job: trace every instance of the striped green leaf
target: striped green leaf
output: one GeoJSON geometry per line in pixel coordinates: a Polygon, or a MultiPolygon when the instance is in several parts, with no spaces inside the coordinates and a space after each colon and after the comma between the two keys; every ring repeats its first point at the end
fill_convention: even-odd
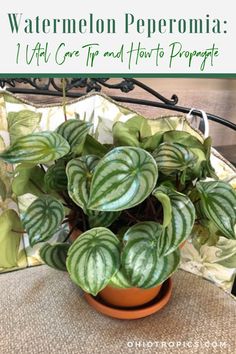
{"type": "Polygon", "coordinates": [[[127,241],[122,256],[122,266],[124,270],[124,274],[132,285],[132,286],[144,288],[150,288],[162,283],[176,270],[180,260],[179,252],[178,250],[166,256],[159,256],[159,240],[162,235],[163,228],[160,224],[153,222],[144,222],[132,226],[126,233],[124,237],[127,241]]]}
{"type": "Polygon", "coordinates": [[[121,212],[103,212],[91,210],[87,209],[87,206],[89,197],[91,180],[93,171],[95,167],[100,159],[96,156],[92,155],[87,155],[80,158],[74,159],[70,161],[67,165],[66,171],[68,178],[68,192],[71,198],[75,203],[81,207],[88,216],[89,224],[91,228],[100,226],[107,227],[111,225],[119,216],[121,212]]]}
{"type": "Polygon", "coordinates": [[[0,154],[0,158],[4,160],[9,163],[19,163],[23,162],[32,164],[45,163],[58,159],[68,153],[70,149],[70,147],[66,140],[60,135],[56,133],[48,132],[40,132],[31,134],[18,138],[7,150],[0,154]]]}
{"type": "Polygon", "coordinates": [[[90,197],[88,206],[90,209],[104,211],[118,211],[130,208],[140,203],[147,198],[154,188],[157,180],[158,174],[157,166],[152,156],[147,152],[141,148],[129,147],[117,147],[112,150],[102,158],[95,168],[91,184],[90,197]]]}
{"type": "Polygon", "coordinates": [[[77,119],[72,119],[63,123],[57,128],[56,132],[62,136],[70,144],[71,150],[71,151],[76,153],[79,154],[82,152],[85,140],[88,133],[92,125],[91,123],[83,121],[81,121],[77,119]]]}
{"type": "Polygon", "coordinates": [[[83,209],[86,214],[87,205],[89,199],[90,187],[93,172],[95,167],[99,161],[99,157],[92,155],[87,155],[76,159],[72,159],[66,166],[66,172],[68,180],[68,191],[69,195],[73,201],[83,209]]]}
{"type": "Polygon", "coordinates": [[[172,217],[172,207],[171,202],[169,197],[161,188],[157,188],[153,193],[154,195],[159,201],[162,205],[163,209],[163,226],[164,228],[168,226],[170,224],[172,217]]]}
{"type": "Polygon", "coordinates": [[[230,239],[235,239],[236,237],[234,228],[236,223],[236,192],[229,184],[222,181],[212,181],[204,182],[200,181],[202,182],[197,182],[196,187],[199,193],[201,200],[200,204],[202,211],[205,215],[205,217],[212,221],[217,228],[222,232],[222,235],[230,239]]]}
{"type": "Polygon", "coordinates": [[[87,210],[89,225],[92,228],[101,226],[104,227],[108,227],[120,216],[120,212],[103,212],[91,210],[87,210]]]}
{"type": "Polygon", "coordinates": [[[163,208],[164,220],[164,227],[162,235],[159,239],[159,249],[160,255],[166,255],[172,252],[177,249],[182,242],[187,239],[190,234],[194,224],[195,218],[195,210],[194,206],[188,196],[181,193],[175,191],[169,188],[163,186],[154,190],[153,195],[157,197],[162,204],[163,208]],[[169,201],[168,203],[160,197],[160,193],[164,194],[168,197],[169,201]],[[165,222],[166,219],[169,222],[165,222]]]}
{"type": "Polygon", "coordinates": [[[216,176],[210,160],[211,148],[212,142],[210,136],[206,139],[201,141],[194,136],[187,132],[173,130],[175,131],[168,131],[164,133],[163,137],[163,141],[169,143],[175,143],[177,142],[190,150],[196,158],[196,163],[195,161],[194,166],[191,167],[191,171],[188,171],[188,175],[190,176],[190,179],[194,179],[194,177],[202,178],[206,178],[207,176],[211,177],[216,178],[216,176]]]}
{"type": "Polygon", "coordinates": [[[160,172],[166,175],[171,175],[169,174],[180,172],[178,171],[183,171],[194,166],[196,159],[195,155],[187,148],[177,143],[163,143],[153,152],[153,156],[158,166],[160,172]]]}
{"type": "Polygon", "coordinates": [[[39,254],[44,263],[51,267],[59,270],[66,271],[66,261],[67,255],[70,245],[71,244],[65,243],[59,243],[52,245],[48,244],[50,243],[45,243],[41,248],[39,254]]]}
{"type": "Polygon", "coordinates": [[[103,227],[99,227],[90,230],[82,234],[70,247],[66,263],[68,271],[72,280],[84,290],[85,292],[90,293],[95,296],[100,291],[107,285],[112,277],[119,269],[120,263],[119,241],[115,235],[109,230],[103,227]]]}
{"type": "Polygon", "coordinates": [[[115,273],[111,279],[108,285],[113,286],[111,287],[124,288],[128,288],[132,287],[131,283],[130,283],[125,275],[123,270],[121,269],[119,269],[118,272],[115,273]]]}
{"type": "Polygon", "coordinates": [[[66,190],[67,186],[67,179],[65,162],[63,159],[56,161],[56,163],[48,168],[44,177],[44,181],[46,186],[48,190],[52,190],[59,191],[66,190]]]}
{"type": "Polygon", "coordinates": [[[33,202],[28,208],[23,215],[22,221],[25,229],[29,236],[30,245],[32,246],[40,242],[45,241],[51,238],[57,230],[59,226],[64,218],[64,211],[63,206],[56,198],[46,195],[40,197],[33,202]]]}

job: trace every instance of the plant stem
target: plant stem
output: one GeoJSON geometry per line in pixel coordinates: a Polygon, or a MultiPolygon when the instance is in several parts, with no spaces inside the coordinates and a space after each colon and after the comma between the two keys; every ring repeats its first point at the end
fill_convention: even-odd
{"type": "Polygon", "coordinates": [[[69,219],[67,218],[64,220],[63,220],[61,224],[63,224],[68,223],[69,219]]]}
{"type": "Polygon", "coordinates": [[[64,206],[72,210],[73,210],[72,206],[69,205],[65,203],[62,203],[63,205],[64,206]]]}
{"type": "Polygon", "coordinates": [[[199,198],[192,202],[194,205],[198,203],[200,200],[201,202],[201,198],[199,198]]]}
{"type": "Polygon", "coordinates": [[[70,209],[74,209],[77,208],[77,205],[74,203],[73,202],[70,198],[66,193],[62,191],[63,192],[59,193],[60,195],[64,200],[70,209]]]}
{"type": "Polygon", "coordinates": [[[22,234],[26,232],[25,230],[19,230],[11,229],[11,231],[19,234],[22,234]]]}
{"type": "Polygon", "coordinates": [[[125,214],[131,219],[137,222],[140,222],[140,220],[135,217],[135,216],[131,214],[127,211],[125,211],[125,214]]]}
{"type": "Polygon", "coordinates": [[[41,189],[41,187],[39,187],[30,177],[29,181],[33,184],[35,188],[39,190],[42,194],[48,194],[46,192],[41,189]]]}
{"type": "Polygon", "coordinates": [[[157,220],[159,220],[158,217],[160,213],[163,209],[162,205],[160,205],[157,209],[155,215],[155,220],[159,221],[157,220]]]}
{"type": "Polygon", "coordinates": [[[178,173],[176,175],[176,190],[179,191],[180,187],[180,179],[178,173]]]}
{"type": "Polygon", "coordinates": [[[83,230],[84,231],[88,230],[87,229],[86,221],[84,213],[82,212],[81,214],[82,216],[83,230]]]}
{"type": "Polygon", "coordinates": [[[148,198],[148,204],[150,207],[152,214],[152,216],[155,220],[156,218],[156,210],[154,206],[153,202],[151,198],[148,198]]]}
{"type": "Polygon", "coordinates": [[[41,163],[40,165],[40,169],[41,168],[43,172],[46,172],[44,167],[41,163]]]}

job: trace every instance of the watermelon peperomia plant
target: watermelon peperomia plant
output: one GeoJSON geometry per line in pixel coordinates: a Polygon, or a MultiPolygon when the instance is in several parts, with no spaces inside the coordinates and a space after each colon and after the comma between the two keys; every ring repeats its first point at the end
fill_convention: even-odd
{"type": "Polygon", "coordinates": [[[136,116],[125,123],[117,122],[113,125],[113,144],[102,144],[89,134],[91,124],[77,119],[66,120],[55,132],[38,132],[18,138],[0,157],[8,163],[16,164],[12,187],[14,193],[17,197],[30,192],[36,198],[22,216],[22,229],[28,233],[31,246],[43,242],[40,252],[41,257],[49,266],[69,272],[71,279],[85,291],[95,295],[109,284],[118,287],[131,287],[150,288],[162,283],[177,269],[180,260],[179,247],[189,236],[193,227],[199,226],[206,239],[216,240],[220,235],[230,239],[235,239],[236,209],[236,193],[228,183],[218,180],[210,163],[211,142],[209,138],[202,142],[187,132],[179,131],[160,131],[152,135],[148,121],[142,117],[136,116]],[[45,242],[52,238],[62,223],[68,223],[72,216],[70,230],[64,242],[52,244],[45,242]],[[74,230],[78,230],[79,237],[72,243],[70,236],[74,230]]]}

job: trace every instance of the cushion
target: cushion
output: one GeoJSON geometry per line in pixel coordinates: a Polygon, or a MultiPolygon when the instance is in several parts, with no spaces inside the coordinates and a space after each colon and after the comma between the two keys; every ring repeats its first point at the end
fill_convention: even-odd
{"type": "MultiPolygon", "coordinates": [[[[62,105],[36,105],[22,99],[17,98],[16,96],[7,92],[2,92],[0,98],[0,148],[3,149],[18,137],[36,131],[53,130],[64,121],[64,113],[62,105]]],[[[194,237],[190,237],[182,250],[182,268],[212,281],[225,290],[230,291],[234,280],[236,268],[236,241],[226,239],[222,236],[214,247],[210,247],[206,244],[201,246],[194,242],[194,237]]],[[[81,119],[93,122],[93,135],[100,141],[104,143],[112,143],[111,132],[114,121],[124,121],[138,114],[138,113],[114,101],[102,94],[93,93],[71,101],[66,104],[66,111],[68,119],[74,117],[76,112],[81,119]]],[[[2,242],[7,247],[11,247],[14,257],[12,257],[12,264],[8,262],[3,262],[4,257],[0,255],[0,271],[12,270],[18,268],[40,264],[41,262],[38,252],[41,245],[36,245],[32,248],[29,246],[28,237],[25,233],[17,248],[15,244],[8,245],[8,240],[1,240],[0,234],[0,247],[2,242]]],[[[202,141],[202,135],[198,130],[191,127],[186,117],[182,115],[164,116],[149,120],[153,134],[158,130],[168,130],[172,129],[188,131],[202,141]]],[[[4,184],[7,191],[7,199],[1,201],[0,206],[2,210],[13,208],[21,214],[30,204],[34,200],[34,196],[29,194],[19,197],[17,201],[12,198],[10,189],[11,183],[9,172],[10,167],[1,162],[1,168],[0,183],[4,184]]],[[[219,154],[214,150],[212,150],[212,163],[220,179],[227,180],[236,188],[236,171],[234,167],[219,154]]],[[[65,225],[55,236],[55,240],[63,239],[67,229],[65,225]]]]}

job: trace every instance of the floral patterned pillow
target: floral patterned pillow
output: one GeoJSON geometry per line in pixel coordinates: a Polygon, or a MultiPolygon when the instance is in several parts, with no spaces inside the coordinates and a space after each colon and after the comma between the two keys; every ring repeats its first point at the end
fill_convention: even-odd
{"type": "MultiPolygon", "coordinates": [[[[22,100],[7,92],[2,92],[0,98],[0,150],[4,149],[18,137],[32,132],[48,130],[53,130],[64,121],[63,107],[59,105],[36,106],[29,102],[22,100]]],[[[203,244],[199,240],[196,235],[192,235],[182,250],[182,257],[181,268],[210,280],[227,291],[231,291],[236,269],[236,241],[220,237],[214,247],[209,247],[211,240],[203,244]]],[[[111,129],[115,121],[125,121],[138,114],[137,113],[113,101],[109,98],[101,94],[93,93],[79,99],[74,100],[66,105],[66,113],[68,118],[74,118],[76,112],[79,118],[93,123],[93,135],[103,143],[112,143],[111,129]]],[[[39,246],[29,247],[28,237],[25,233],[23,238],[10,230],[4,230],[8,232],[0,234],[0,272],[35,265],[41,263],[38,253],[39,246]]],[[[17,212],[21,214],[35,198],[32,194],[26,194],[15,199],[11,189],[11,168],[4,163],[0,161],[0,212],[11,213],[17,212]]],[[[202,140],[201,134],[190,126],[185,116],[168,116],[149,120],[153,134],[159,130],[185,130],[202,140]]],[[[236,169],[213,149],[211,158],[213,164],[220,179],[229,181],[236,190],[236,169]]],[[[65,237],[66,229],[65,225],[54,237],[59,240],[65,237]]]]}

